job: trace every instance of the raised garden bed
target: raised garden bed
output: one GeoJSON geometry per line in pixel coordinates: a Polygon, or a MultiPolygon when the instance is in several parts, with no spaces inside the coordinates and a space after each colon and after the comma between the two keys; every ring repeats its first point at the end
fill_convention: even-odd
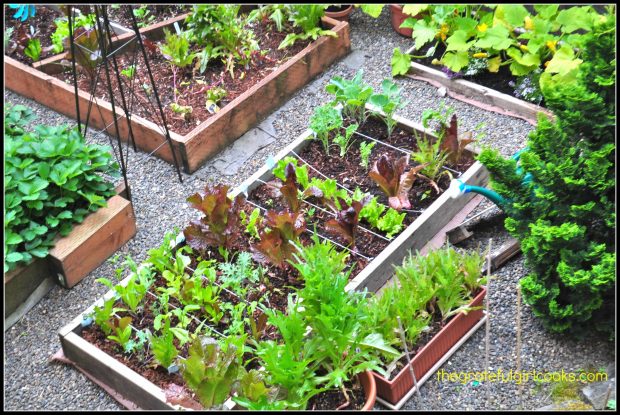
{"type": "Polygon", "coordinates": [[[66,288],[71,288],[96,268],[136,234],[135,217],[131,203],[119,194],[107,200],[108,205],[87,216],[82,223],[75,226],[69,235],[58,238],[53,248],[47,257],[37,259],[26,266],[19,267],[6,274],[4,279],[6,304],[5,305],[5,322],[15,323],[17,314],[23,315],[27,310],[20,309],[20,305],[27,302],[30,308],[43,297],[54,286],[45,280],[55,281],[66,288]],[[47,287],[47,291],[43,288],[37,291],[38,287],[47,287]]]}
{"type": "MultiPolygon", "coordinates": [[[[207,160],[258,123],[301,87],[350,50],[349,24],[324,17],[321,24],[337,33],[337,37],[320,37],[274,70],[226,105],[219,111],[186,132],[180,132],[173,129],[170,133],[175,151],[186,172],[193,173],[207,160]]],[[[75,118],[75,99],[73,85],[58,79],[62,66],[58,63],[67,56],[63,54],[39,62],[34,69],[11,58],[5,56],[6,87],[64,114],[75,118]]],[[[172,163],[173,157],[169,147],[161,145],[166,138],[156,123],[138,115],[132,115],[131,120],[133,133],[138,147],[172,163]]],[[[108,126],[108,132],[115,134],[109,127],[112,123],[111,103],[97,98],[90,116],[90,125],[102,129],[108,126]]],[[[186,14],[170,20],[141,29],[140,32],[153,41],[163,38],[163,28],[173,29],[174,23],[183,23],[186,14]]],[[[78,94],[82,119],[86,119],[90,95],[81,89],[78,94]]],[[[117,107],[117,113],[121,120],[118,124],[123,140],[128,138],[128,127],[117,107]]],[[[123,45],[134,36],[131,32],[115,38],[113,45],[123,45]]],[[[133,47],[134,41],[126,47],[133,47]]],[[[169,124],[174,122],[168,117],[169,124]]]]}
{"type": "Polygon", "coordinates": [[[409,72],[406,76],[410,78],[427,82],[438,88],[444,87],[451,97],[485,109],[494,111],[503,114],[523,119],[533,125],[537,125],[537,113],[543,113],[551,118],[554,115],[550,111],[543,107],[517,98],[513,96],[490,88],[465,79],[453,79],[441,71],[416,62],[411,62],[411,68],[409,72]]]}

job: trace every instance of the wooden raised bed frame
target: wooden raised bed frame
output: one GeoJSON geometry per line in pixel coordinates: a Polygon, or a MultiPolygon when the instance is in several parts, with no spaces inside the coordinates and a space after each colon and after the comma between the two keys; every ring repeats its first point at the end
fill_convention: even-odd
{"type": "MultiPolygon", "coordinates": [[[[406,76],[410,78],[427,82],[437,87],[445,87],[449,95],[454,98],[482,108],[487,110],[491,110],[502,114],[523,119],[533,125],[537,125],[537,115],[540,111],[552,120],[555,115],[549,110],[540,106],[464,79],[451,79],[441,71],[416,62],[412,62],[410,68],[409,72],[406,76]]],[[[415,48],[413,47],[405,52],[411,54],[415,48]]]]}
{"type": "MultiPolygon", "coordinates": [[[[335,32],[337,37],[323,36],[313,42],[258,83],[228,104],[215,114],[185,135],[169,132],[178,159],[187,173],[193,173],[205,162],[260,122],[294,93],[338,59],[350,52],[349,25],[323,16],[322,23],[335,32]]],[[[74,87],[50,75],[60,68],[59,62],[66,57],[66,53],[40,62],[34,68],[6,56],[4,65],[6,88],[36,101],[70,117],[76,118],[74,87]]],[[[152,152],[159,148],[154,154],[170,163],[174,161],[169,145],[160,146],[166,140],[159,127],[154,123],[136,115],[131,115],[132,129],[137,147],[147,152],[152,152]]],[[[111,103],[97,98],[90,116],[90,125],[100,129],[110,126],[113,121],[111,103]]],[[[163,29],[185,20],[186,14],[139,30],[153,40],[162,39],[163,29]]],[[[128,126],[121,108],[117,106],[118,124],[122,140],[127,140],[129,136],[128,126]]],[[[90,95],[86,91],[79,90],[80,114],[82,120],[86,119],[90,95]]],[[[134,37],[133,32],[114,37],[113,45],[121,45],[134,37]]],[[[115,135],[115,130],[110,127],[108,133],[115,135]]]]}
{"type": "MultiPolygon", "coordinates": [[[[100,305],[114,293],[111,291],[59,331],[60,339],[64,355],[82,370],[128,397],[142,409],[176,409],[166,402],[163,390],[100,350],[80,336],[82,328],[82,315],[89,313],[96,305],[100,305]]],[[[377,291],[392,275],[392,265],[399,263],[410,250],[419,250],[449,222],[451,218],[465,206],[476,194],[468,193],[455,200],[450,198],[445,192],[432,204],[372,261],[346,286],[346,290],[362,290],[366,288],[370,291],[377,291]]],[[[274,177],[271,172],[272,167],[265,165],[230,193],[230,197],[249,191],[259,184],[256,179],[269,180],[274,177]]],[[[488,180],[488,172],[480,162],[476,162],[459,178],[470,185],[485,186],[488,180]]],[[[308,138],[313,134],[308,130],[277,154],[274,158],[276,162],[288,155],[291,150],[298,151],[308,143],[308,138]]],[[[399,127],[422,135],[433,136],[420,125],[396,116],[399,127]]],[[[183,232],[176,237],[176,245],[180,246],[184,243],[183,232]]],[[[120,283],[127,284],[128,277],[120,283]]],[[[369,109],[378,110],[368,104],[369,109]]],[[[474,151],[467,150],[471,155],[474,151]]]]}
{"type": "MultiPolygon", "coordinates": [[[[6,274],[4,278],[5,290],[5,321],[17,310],[46,279],[54,280],[66,288],[71,288],[101,264],[135,235],[136,231],[135,215],[131,203],[118,194],[107,200],[107,207],[98,209],[87,216],[82,223],[75,225],[69,235],[57,238],[54,246],[46,258],[39,258],[25,266],[18,267],[6,274]]],[[[44,296],[46,292],[39,297],[44,296]]]]}

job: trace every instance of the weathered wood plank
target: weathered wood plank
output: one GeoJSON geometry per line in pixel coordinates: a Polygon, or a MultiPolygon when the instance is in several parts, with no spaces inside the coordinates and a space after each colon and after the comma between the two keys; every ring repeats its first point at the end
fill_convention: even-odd
{"type": "Polygon", "coordinates": [[[109,199],[108,206],[88,215],[82,223],[76,226],[68,236],[58,240],[50,252],[49,257],[52,268],[61,275],[61,284],[68,288],[72,287],[115,252],[121,246],[134,236],[136,232],[135,217],[131,203],[118,195],[109,199]]]}
{"type": "Polygon", "coordinates": [[[49,264],[47,258],[36,258],[28,264],[19,267],[5,274],[4,279],[5,304],[4,313],[5,318],[14,312],[50,274],[49,269],[49,264]]]}
{"type": "Polygon", "coordinates": [[[540,106],[519,99],[514,97],[463,79],[450,79],[447,75],[440,71],[412,61],[410,72],[407,76],[414,79],[441,84],[448,90],[472,99],[483,104],[495,106],[499,109],[504,110],[506,115],[516,116],[522,118],[535,125],[537,121],[537,114],[541,112],[551,118],[553,118],[552,112],[540,106]]]}

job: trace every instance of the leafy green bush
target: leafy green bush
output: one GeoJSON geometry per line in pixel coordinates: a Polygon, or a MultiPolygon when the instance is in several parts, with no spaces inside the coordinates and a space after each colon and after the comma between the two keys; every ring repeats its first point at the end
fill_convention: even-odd
{"type": "Polygon", "coordinates": [[[614,328],[615,252],[615,206],[614,202],[615,180],[614,169],[615,161],[615,19],[609,19],[606,23],[596,26],[585,42],[582,54],[584,59],[577,81],[572,83],[552,82],[545,85],[543,91],[548,107],[555,113],[557,122],[552,122],[540,114],[537,128],[529,137],[528,149],[520,154],[520,167],[512,160],[505,160],[496,152],[487,149],[478,157],[490,171],[494,189],[510,202],[506,205],[506,228],[521,241],[521,246],[532,272],[521,281],[525,301],[532,306],[534,312],[551,331],[581,333],[586,329],[594,327],[611,334],[614,328]]]}
{"type": "Polygon", "coordinates": [[[5,113],[5,223],[5,273],[28,262],[34,257],[46,257],[57,235],[67,236],[75,222],[82,222],[86,215],[106,205],[106,198],[114,196],[114,185],[103,178],[100,173],[119,178],[118,164],[114,162],[108,148],[96,145],[88,145],[78,131],[64,126],[37,125],[31,132],[25,131],[35,118],[31,110],[24,106],[16,105],[7,109],[5,113]]]}

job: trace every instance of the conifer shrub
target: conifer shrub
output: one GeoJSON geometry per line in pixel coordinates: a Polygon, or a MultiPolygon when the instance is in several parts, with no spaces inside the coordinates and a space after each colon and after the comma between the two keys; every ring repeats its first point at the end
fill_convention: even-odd
{"type": "Polygon", "coordinates": [[[548,108],[557,116],[554,122],[539,114],[537,129],[530,134],[528,145],[518,161],[502,158],[497,151],[485,149],[478,158],[490,170],[493,188],[507,200],[505,225],[507,230],[521,241],[521,246],[531,273],[520,281],[525,300],[550,331],[586,334],[591,327],[613,336],[615,303],[615,130],[615,16],[608,15],[605,22],[598,24],[584,43],[581,57],[583,62],[573,83],[545,82],[543,92],[548,108]]]}

